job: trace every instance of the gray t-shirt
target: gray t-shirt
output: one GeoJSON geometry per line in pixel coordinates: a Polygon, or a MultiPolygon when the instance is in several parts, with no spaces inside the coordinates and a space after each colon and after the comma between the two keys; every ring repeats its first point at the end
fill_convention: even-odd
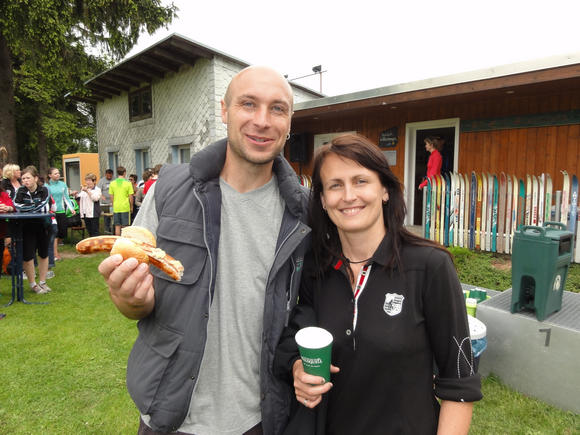
{"type": "MultiPolygon", "coordinates": [[[[263,314],[266,284],[274,258],[276,244],[284,210],[285,204],[279,193],[277,180],[275,175],[267,184],[250,192],[239,193],[220,178],[220,185],[222,193],[221,223],[215,293],[210,312],[207,333],[207,342],[197,383],[192,398],[190,411],[179,431],[199,435],[232,435],[245,432],[261,421],[260,402],[260,362],[263,322],[263,314]]],[[[149,227],[157,227],[157,216],[154,208],[148,212],[141,209],[135,224],[149,227]]],[[[142,207],[154,198],[149,190],[142,207]]]]}

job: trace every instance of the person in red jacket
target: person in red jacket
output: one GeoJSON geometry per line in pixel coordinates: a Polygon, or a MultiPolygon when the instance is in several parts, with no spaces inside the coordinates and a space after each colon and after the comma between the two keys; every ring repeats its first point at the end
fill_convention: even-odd
{"type": "Polygon", "coordinates": [[[424,140],[425,144],[425,150],[430,153],[427,165],[427,174],[424,180],[419,186],[419,190],[423,189],[427,184],[427,179],[439,174],[440,174],[442,165],[442,157],[440,151],[441,142],[434,137],[429,136],[424,140]]]}

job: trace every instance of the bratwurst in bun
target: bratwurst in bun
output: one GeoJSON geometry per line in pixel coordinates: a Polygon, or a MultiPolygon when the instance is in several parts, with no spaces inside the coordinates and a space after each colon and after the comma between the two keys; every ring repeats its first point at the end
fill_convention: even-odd
{"type": "Polygon", "coordinates": [[[119,254],[125,259],[131,258],[135,258],[141,263],[150,264],[158,268],[176,281],[180,281],[183,274],[184,269],[180,261],[175,259],[162,250],[156,247],[156,241],[152,233],[145,228],[136,226],[130,226],[122,229],[121,236],[100,236],[87,238],[79,242],[76,246],[76,250],[82,254],[89,254],[97,252],[110,251],[110,255],[119,254]]]}

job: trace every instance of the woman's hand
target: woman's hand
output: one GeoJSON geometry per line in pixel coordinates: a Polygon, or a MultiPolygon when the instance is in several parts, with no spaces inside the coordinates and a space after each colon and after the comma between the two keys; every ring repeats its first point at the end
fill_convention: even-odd
{"type": "MultiPolygon", "coordinates": [[[[333,384],[330,382],[325,382],[324,377],[309,375],[304,370],[302,360],[298,358],[293,365],[293,374],[296,399],[303,405],[309,408],[314,408],[320,403],[323,394],[327,393],[332,388],[333,384]]],[[[332,365],[330,369],[331,373],[335,373],[339,372],[339,368],[332,365]]]]}

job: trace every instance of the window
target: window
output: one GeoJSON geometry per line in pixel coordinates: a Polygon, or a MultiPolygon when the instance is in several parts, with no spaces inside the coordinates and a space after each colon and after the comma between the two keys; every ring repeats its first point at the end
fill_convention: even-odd
{"type": "Polygon", "coordinates": [[[151,87],[149,86],[130,93],[129,94],[129,113],[131,122],[153,117],[152,116],[152,98],[151,87]]]}
{"type": "Polygon", "coordinates": [[[150,166],[149,157],[149,149],[135,149],[136,172],[140,180],[144,170],[150,166]]]}
{"type": "Polygon", "coordinates": [[[119,165],[118,154],[117,152],[109,152],[108,154],[108,158],[109,168],[112,169],[116,174],[116,169],[119,165]]]}
{"type": "Polygon", "coordinates": [[[189,163],[191,159],[191,153],[190,144],[185,145],[178,145],[172,146],[172,163],[189,163]]]}

